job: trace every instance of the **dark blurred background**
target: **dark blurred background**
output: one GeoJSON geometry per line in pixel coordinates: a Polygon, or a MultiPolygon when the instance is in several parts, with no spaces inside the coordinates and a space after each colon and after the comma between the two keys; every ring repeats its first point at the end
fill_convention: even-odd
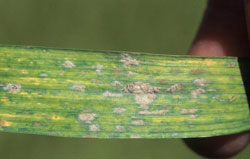
{"type": "MultiPolygon", "coordinates": [[[[172,54],[186,54],[201,20],[202,14],[206,5],[206,0],[97,0],[0,0],[0,44],[21,45],[29,45],[53,47],[68,48],[75,48],[97,50],[110,50],[150,52],[172,54]]],[[[185,146],[180,139],[136,139],[132,140],[124,139],[119,140],[101,139],[78,139],[51,137],[35,135],[14,134],[8,133],[0,133],[0,158],[7,159],[96,159],[162,159],[183,158],[188,159],[201,158],[185,146]]],[[[249,158],[250,152],[250,146],[234,158],[249,158]]]]}

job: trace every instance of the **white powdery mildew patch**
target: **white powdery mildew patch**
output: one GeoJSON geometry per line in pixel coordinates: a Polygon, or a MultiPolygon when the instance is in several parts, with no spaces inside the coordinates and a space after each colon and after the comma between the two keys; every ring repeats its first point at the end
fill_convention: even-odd
{"type": "Polygon", "coordinates": [[[123,132],[124,130],[124,126],[118,125],[116,125],[115,128],[116,131],[119,132],[123,132]]]}
{"type": "Polygon", "coordinates": [[[135,95],[135,99],[136,103],[142,105],[146,105],[151,104],[156,97],[156,95],[154,94],[138,94],[140,95],[135,95]]]}
{"type": "Polygon", "coordinates": [[[194,84],[200,87],[206,86],[209,82],[208,80],[201,78],[202,79],[198,79],[194,80],[194,84]]]}
{"type": "Polygon", "coordinates": [[[185,89],[185,84],[175,84],[171,86],[171,87],[167,89],[167,92],[172,93],[182,90],[184,87],[185,89]]]}
{"type": "Polygon", "coordinates": [[[94,113],[82,112],[79,114],[79,119],[82,121],[88,122],[89,123],[94,120],[97,115],[97,114],[94,113]]]}
{"type": "Polygon", "coordinates": [[[143,125],[144,125],[144,121],[142,120],[135,120],[131,122],[133,126],[134,125],[138,125],[136,126],[143,125]]]}
{"type": "Polygon", "coordinates": [[[64,67],[67,68],[74,68],[75,66],[76,65],[72,62],[68,60],[66,60],[63,64],[64,67]]]}
{"type": "Polygon", "coordinates": [[[77,84],[75,84],[71,86],[71,90],[79,91],[84,92],[86,87],[83,85],[77,84]]]}
{"type": "Polygon", "coordinates": [[[196,89],[192,91],[191,90],[191,94],[192,98],[196,98],[201,94],[207,92],[203,89],[201,88],[197,88],[199,89],[196,89]]]}
{"type": "Polygon", "coordinates": [[[180,112],[180,113],[185,114],[193,114],[199,111],[197,110],[199,109],[182,109],[180,112]]]}
{"type": "Polygon", "coordinates": [[[97,124],[92,124],[94,125],[90,125],[89,128],[90,131],[100,131],[100,126],[97,124]]]}
{"type": "Polygon", "coordinates": [[[150,111],[144,110],[146,111],[140,111],[139,114],[149,115],[153,115],[164,114],[169,112],[169,110],[158,110],[150,111]]]}
{"type": "Polygon", "coordinates": [[[123,113],[127,111],[125,108],[117,107],[115,108],[113,108],[113,112],[116,113],[123,113]]]}
{"type": "Polygon", "coordinates": [[[112,97],[122,97],[123,95],[124,94],[117,93],[113,93],[109,91],[107,91],[103,93],[103,96],[112,97]]]}
{"type": "Polygon", "coordinates": [[[20,91],[21,89],[21,85],[19,84],[14,84],[10,83],[8,84],[4,87],[2,88],[5,90],[9,92],[10,93],[16,93],[20,91]]]}
{"type": "Polygon", "coordinates": [[[136,60],[136,59],[131,58],[128,54],[123,54],[121,57],[123,58],[119,61],[123,63],[125,67],[131,66],[132,65],[136,65],[136,66],[141,64],[141,62],[136,60]]]}

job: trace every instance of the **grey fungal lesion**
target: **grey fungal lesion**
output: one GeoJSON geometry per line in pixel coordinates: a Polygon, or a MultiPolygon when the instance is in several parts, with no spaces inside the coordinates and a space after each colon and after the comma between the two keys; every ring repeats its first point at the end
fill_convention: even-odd
{"type": "Polygon", "coordinates": [[[104,67],[103,65],[98,64],[94,66],[92,66],[93,69],[97,69],[95,70],[97,74],[100,74],[102,71],[104,67]]]}
{"type": "Polygon", "coordinates": [[[122,97],[123,95],[124,94],[118,93],[113,93],[109,91],[105,91],[103,94],[103,96],[108,97],[122,97]]]}
{"type": "Polygon", "coordinates": [[[137,73],[136,72],[128,71],[128,75],[130,76],[137,75],[137,73]]]}
{"type": "Polygon", "coordinates": [[[69,88],[72,90],[77,91],[84,92],[86,87],[83,85],[78,84],[74,84],[69,88]]]}
{"type": "Polygon", "coordinates": [[[100,126],[97,124],[91,124],[93,125],[89,125],[89,131],[94,131],[92,132],[99,131],[100,131],[100,126]]]}
{"type": "Polygon", "coordinates": [[[144,125],[144,121],[142,120],[135,120],[130,123],[133,125],[139,126],[144,125]]]}
{"type": "Polygon", "coordinates": [[[120,107],[116,107],[114,108],[113,109],[114,114],[115,113],[120,113],[118,114],[123,113],[127,111],[127,109],[120,107]]]}
{"type": "Polygon", "coordinates": [[[131,83],[126,85],[122,90],[123,92],[128,93],[134,94],[136,104],[139,104],[139,108],[144,109],[144,110],[149,108],[149,104],[150,104],[155,100],[156,96],[155,92],[156,93],[157,93],[161,90],[159,89],[161,88],[152,86],[148,83],[138,82],[133,82],[131,83]]]}
{"type": "Polygon", "coordinates": [[[154,94],[137,94],[139,95],[135,95],[135,99],[136,103],[140,105],[140,108],[142,108],[142,105],[146,106],[152,103],[153,101],[156,97],[156,95],[154,94]]]}
{"type": "Polygon", "coordinates": [[[71,61],[67,60],[63,62],[65,63],[61,64],[66,68],[74,68],[75,66],[75,64],[71,61]]]}
{"type": "Polygon", "coordinates": [[[198,79],[194,80],[194,84],[197,86],[202,87],[207,86],[209,83],[209,81],[205,79],[201,78],[202,79],[198,79]]]}
{"type": "Polygon", "coordinates": [[[95,119],[97,116],[97,114],[95,113],[85,112],[81,112],[80,114],[79,112],[79,120],[87,123],[91,123],[94,119],[95,121],[95,119]]]}
{"type": "Polygon", "coordinates": [[[165,114],[169,112],[169,110],[156,110],[152,111],[144,110],[145,111],[140,111],[139,114],[148,115],[160,115],[165,114]]]}
{"type": "Polygon", "coordinates": [[[141,138],[141,136],[137,134],[132,134],[131,133],[130,138],[135,139],[141,138]]]}
{"type": "Polygon", "coordinates": [[[227,66],[230,67],[235,67],[236,66],[236,62],[232,61],[231,62],[227,62],[227,66]]]}
{"type": "Polygon", "coordinates": [[[192,98],[196,98],[200,95],[206,92],[205,90],[201,88],[197,88],[197,89],[191,91],[191,96],[192,98]]]}
{"type": "Polygon", "coordinates": [[[193,114],[198,112],[198,109],[191,108],[189,109],[183,109],[179,112],[182,114],[193,114]]]}
{"type": "Polygon", "coordinates": [[[126,93],[141,94],[153,93],[157,93],[161,90],[159,89],[161,88],[152,86],[148,83],[138,82],[132,82],[122,89],[122,91],[126,93]]]}
{"type": "Polygon", "coordinates": [[[38,75],[41,77],[47,77],[49,75],[46,73],[42,73],[38,75]]]}
{"type": "Polygon", "coordinates": [[[203,78],[199,78],[197,79],[196,79],[193,81],[194,85],[198,87],[198,88],[195,89],[191,91],[191,96],[192,98],[196,98],[200,96],[202,94],[206,92],[215,92],[218,90],[212,89],[205,89],[206,85],[207,87],[210,82],[209,80],[203,78]]]}
{"type": "Polygon", "coordinates": [[[118,81],[113,81],[111,84],[112,86],[117,87],[121,85],[122,84],[118,81]]]}
{"type": "Polygon", "coordinates": [[[119,61],[123,63],[125,67],[127,67],[133,65],[137,66],[141,64],[141,62],[137,60],[132,58],[132,57],[127,54],[123,54],[121,55],[122,59],[119,61]]]}
{"type": "Polygon", "coordinates": [[[4,88],[3,86],[3,89],[9,92],[10,93],[15,93],[20,92],[21,88],[21,85],[20,84],[16,84],[11,83],[7,84],[4,88]]]}
{"type": "Polygon", "coordinates": [[[123,132],[125,128],[125,127],[120,125],[116,125],[115,127],[115,131],[119,132],[123,132]]]}
{"type": "Polygon", "coordinates": [[[180,84],[176,84],[172,85],[169,89],[168,87],[166,91],[169,93],[174,93],[181,90],[185,88],[185,84],[181,83],[180,84]]]}

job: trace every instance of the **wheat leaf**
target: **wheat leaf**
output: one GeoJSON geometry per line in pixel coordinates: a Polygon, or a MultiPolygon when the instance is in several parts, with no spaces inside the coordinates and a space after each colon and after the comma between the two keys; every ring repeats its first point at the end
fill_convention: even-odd
{"type": "MultiPolygon", "coordinates": [[[[0,131],[7,132],[48,135],[65,137],[128,138],[180,138],[213,136],[230,134],[248,130],[250,126],[249,110],[246,93],[243,82],[242,76],[246,77],[240,70],[238,58],[232,57],[205,57],[183,56],[146,53],[102,51],[89,51],[69,49],[62,49],[16,46],[0,46],[0,131]]],[[[244,60],[243,65],[248,62],[244,60]]]]}

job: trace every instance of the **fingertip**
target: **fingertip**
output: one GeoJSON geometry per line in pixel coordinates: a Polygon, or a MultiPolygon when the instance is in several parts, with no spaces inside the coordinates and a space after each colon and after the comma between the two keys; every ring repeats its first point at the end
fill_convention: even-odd
{"type": "Polygon", "coordinates": [[[207,7],[206,11],[205,11],[203,19],[198,32],[194,41],[189,51],[189,55],[208,56],[236,56],[243,57],[248,56],[250,49],[246,24],[244,11],[243,0],[236,1],[234,0],[224,0],[220,1],[214,0],[210,0],[207,7]]]}
{"type": "Polygon", "coordinates": [[[250,133],[248,132],[243,132],[241,133],[229,135],[212,137],[200,138],[190,138],[184,139],[184,143],[191,149],[198,154],[205,157],[212,158],[226,158],[231,157],[237,154],[243,150],[248,144],[250,140],[250,133]]]}

